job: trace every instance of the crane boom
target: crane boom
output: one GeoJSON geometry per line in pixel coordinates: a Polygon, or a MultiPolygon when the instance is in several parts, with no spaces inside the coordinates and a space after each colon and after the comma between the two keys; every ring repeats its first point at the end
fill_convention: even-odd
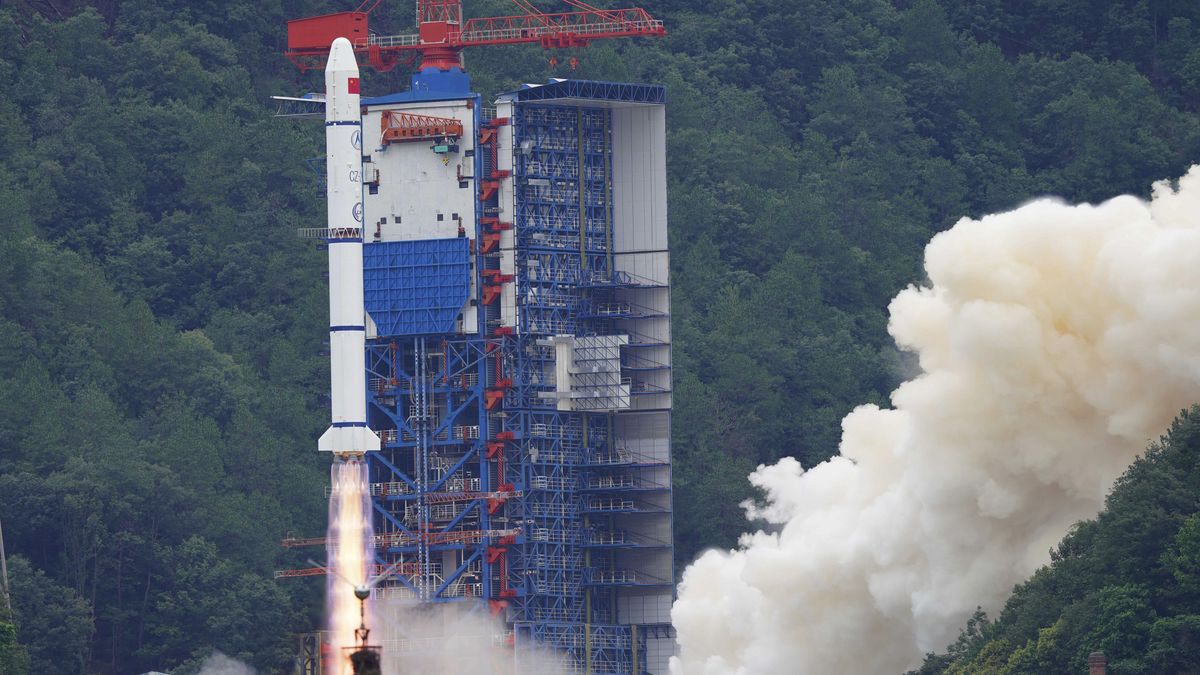
{"type": "Polygon", "coordinates": [[[503,44],[539,42],[545,47],[570,46],[582,45],[593,39],[666,34],[662,22],[653,18],[642,8],[600,11],[586,11],[552,14],[499,17],[467,20],[457,38],[460,43],[466,46],[485,44],[503,44]]]}
{"type": "Polygon", "coordinates": [[[417,13],[419,32],[415,34],[380,36],[369,31],[369,12],[379,4],[364,2],[357,10],[289,21],[287,57],[303,70],[322,67],[332,39],[347,36],[363,64],[386,72],[401,64],[420,64],[421,68],[447,70],[461,66],[461,51],[472,46],[536,43],[547,49],[582,47],[597,39],[666,35],[663,24],[641,8],[599,9],[579,0],[566,0],[576,11],[544,14],[526,0],[512,0],[526,13],[510,16],[462,19],[461,0],[418,0],[417,13]]]}

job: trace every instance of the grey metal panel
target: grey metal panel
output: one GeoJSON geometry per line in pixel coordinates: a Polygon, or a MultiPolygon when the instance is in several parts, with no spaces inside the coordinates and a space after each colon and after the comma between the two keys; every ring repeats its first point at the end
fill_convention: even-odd
{"type": "Polygon", "coordinates": [[[654,461],[670,461],[669,444],[669,414],[665,411],[652,411],[654,412],[620,413],[616,417],[617,442],[636,457],[654,461]]]}
{"type": "Polygon", "coordinates": [[[647,667],[650,673],[666,675],[669,671],[669,660],[675,650],[675,642],[673,638],[647,638],[647,667]]]}
{"type": "MultiPolygon", "coordinates": [[[[664,625],[670,623],[670,613],[673,597],[670,592],[653,592],[642,594],[631,594],[622,596],[618,603],[618,610],[622,622],[634,623],[643,626],[650,624],[664,625]]],[[[660,633],[646,636],[646,655],[647,671],[655,675],[667,675],[670,657],[676,652],[673,638],[660,633]]]]}
{"type": "Polygon", "coordinates": [[[671,521],[669,514],[663,513],[661,517],[648,517],[643,514],[639,514],[635,517],[616,516],[616,522],[621,528],[647,540],[653,540],[657,543],[671,543],[671,521]]]}
{"type": "Polygon", "coordinates": [[[614,258],[614,266],[616,270],[629,273],[636,279],[662,284],[668,283],[669,261],[669,254],[665,251],[655,251],[653,252],[633,252],[615,253],[614,258]]]}
{"type": "Polygon", "coordinates": [[[629,439],[652,438],[664,438],[669,436],[669,421],[666,412],[649,412],[647,413],[627,413],[619,414],[616,419],[616,429],[619,437],[629,439]]]}
{"type": "Polygon", "coordinates": [[[665,158],[665,109],[662,105],[645,107],[614,109],[612,113],[614,216],[614,250],[618,253],[637,251],[665,251],[667,247],[666,227],[667,217],[665,158]]]}
{"type": "Polygon", "coordinates": [[[670,593],[655,592],[655,593],[636,595],[628,595],[619,599],[618,610],[621,615],[621,620],[629,623],[646,624],[669,623],[672,598],[670,593]]]}
{"type": "Polygon", "coordinates": [[[638,550],[632,550],[621,554],[622,564],[663,582],[671,581],[672,568],[670,558],[656,551],[638,550]]]}
{"type": "Polygon", "coordinates": [[[617,521],[624,529],[648,539],[654,539],[656,543],[671,543],[671,519],[665,517],[669,514],[662,514],[665,518],[642,518],[641,514],[636,518],[632,518],[617,521]]]}

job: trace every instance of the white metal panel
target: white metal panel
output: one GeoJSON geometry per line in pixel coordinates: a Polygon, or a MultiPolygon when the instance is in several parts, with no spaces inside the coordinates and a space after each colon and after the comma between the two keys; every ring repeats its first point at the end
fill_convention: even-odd
{"type": "MultiPolygon", "coordinates": [[[[498,169],[510,171],[510,177],[501,181],[498,202],[501,213],[495,214],[503,222],[512,222],[515,217],[515,188],[511,173],[514,169],[513,126],[509,124],[499,128],[497,140],[497,159],[498,169]]],[[[506,284],[501,293],[501,327],[517,327],[517,296],[515,284],[506,284]]],[[[506,230],[501,232],[499,247],[502,252],[508,252],[512,257],[515,245],[515,230],[506,230]]],[[[497,102],[497,117],[511,119],[513,114],[513,103],[503,100],[497,102]]]]}
{"type": "MultiPolygon", "coordinates": [[[[509,124],[499,128],[497,146],[499,168],[503,170],[514,171],[513,125],[509,124]]],[[[498,203],[501,210],[498,215],[502,221],[512,222],[515,216],[515,187],[511,178],[502,182],[498,203]]],[[[507,101],[497,102],[497,117],[501,117],[511,119],[513,114],[512,103],[507,101]]],[[[510,230],[502,232],[500,245],[502,249],[511,249],[515,246],[514,231],[510,230]]]]}
{"type": "Polygon", "coordinates": [[[501,326],[508,327],[517,327],[517,295],[514,284],[507,284],[502,288],[501,301],[501,326]]]}
{"type": "MultiPolygon", "coordinates": [[[[511,249],[506,250],[502,250],[500,256],[500,268],[501,274],[508,275],[512,275],[516,273],[515,250],[511,249]]],[[[506,284],[506,286],[510,286],[513,284],[506,284]]]]}
{"type": "MultiPolygon", "coordinates": [[[[515,326],[517,319],[517,283],[506,283],[501,286],[501,326],[515,326]]],[[[500,252],[500,270],[503,275],[516,275],[516,251],[511,248],[506,249],[502,248],[500,252]]]]}
{"type": "Polygon", "coordinates": [[[553,338],[555,357],[555,384],[557,392],[567,394],[559,399],[556,406],[558,410],[571,410],[570,396],[571,388],[571,380],[570,373],[574,366],[573,355],[573,336],[560,335],[553,338]]]}
{"type": "Polygon", "coordinates": [[[364,199],[365,225],[364,238],[369,241],[387,241],[442,238],[458,236],[460,225],[468,236],[474,236],[476,182],[470,176],[474,159],[466,154],[475,146],[474,108],[468,106],[469,99],[450,101],[392,104],[370,108],[363,118],[364,155],[369,157],[368,176],[377,170],[380,178],[376,195],[365,190],[364,199]],[[387,110],[458,119],[463,124],[464,134],[458,141],[459,153],[437,154],[430,149],[434,142],[428,140],[392,143],[382,148],[382,113],[387,110]]]}
{"type": "MultiPolygon", "coordinates": [[[[478,307],[469,304],[463,308],[462,319],[459,325],[461,332],[469,334],[475,334],[479,332],[478,327],[478,307]]],[[[475,293],[474,274],[472,274],[472,281],[470,295],[471,300],[476,297],[475,293]]]]}

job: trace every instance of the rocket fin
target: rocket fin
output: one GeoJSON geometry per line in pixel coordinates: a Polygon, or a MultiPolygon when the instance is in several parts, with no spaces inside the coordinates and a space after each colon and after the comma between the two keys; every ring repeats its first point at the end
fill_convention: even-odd
{"type": "Polygon", "coordinates": [[[363,427],[336,427],[330,426],[322,435],[318,441],[318,451],[327,452],[356,454],[378,451],[382,448],[379,436],[369,428],[363,427]]]}

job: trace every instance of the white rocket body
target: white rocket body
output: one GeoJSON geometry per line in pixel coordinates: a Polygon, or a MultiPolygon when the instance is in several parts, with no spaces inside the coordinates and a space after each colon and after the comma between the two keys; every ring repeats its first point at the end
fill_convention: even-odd
{"type": "Polygon", "coordinates": [[[359,70],[351,44],[346,38],[337,38],[332,44],[325,72],[326,98],[327,183],[331,378],[331,425],[319,440],[318,449],[342,455],[356,455],[380,449],[380,440],[366,423],[365,340],[365,314],[363,284],[361,146],[362,142],[359,85],[359,70]]]}

